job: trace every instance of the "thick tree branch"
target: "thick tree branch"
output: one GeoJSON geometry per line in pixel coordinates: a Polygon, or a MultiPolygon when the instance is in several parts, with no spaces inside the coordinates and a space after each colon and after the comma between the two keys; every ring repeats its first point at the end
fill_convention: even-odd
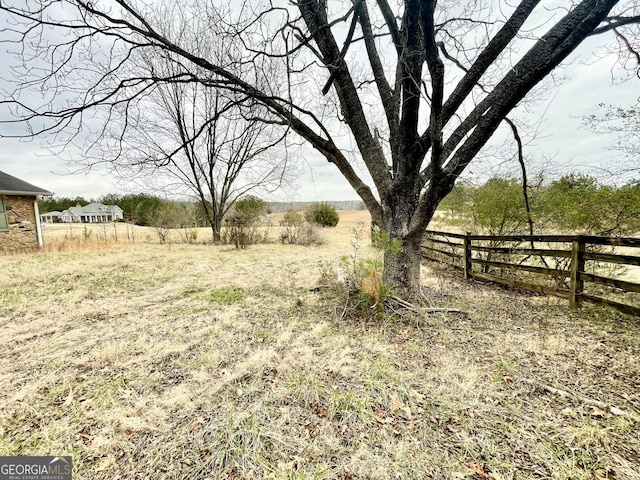
{"type": "Polygon", "coordinates": [[[331,72],[335,74],[334,85],[336,89],[345,121],[351,129],[363,159],[379,192],[385,191],[391,179],[382,149],[371,133],[360,99],[347,65],[340,55],[340,51],[330,30],[322,27],[328,23],[326,12],[317,0],[301,0],[298,5],[309,31],[313,32],[314,40],[323,56],[325,64],[331,72]]]}
{"type": "Polygon", "coordinates": [[[384,18],[392,38],[398,58],[400,58],[402,54],[402,50],[404,43],[404,35],[399,29],[397,25],[395,16],[388,3],[387,0],[377,0],[377,3],[384,18]]]}
{"type": "MultiPolygon", "coordinates": [[[[351,44],[358,20],[358,16],[356,12],[353,17],[350,26],[349,31],[346,38],[342,49],[340,53],[340,58],[343,62],[351,44]]],[[[327,94],[333,82],[334,78],[334,72],[331,72],[329,78],[326,83],[322,90],[322,94],[325,95],[327,94]]]]}
{"type": "Polygon", "coordinates": [[[375,40],[366,4],[367,3],[363,2],[358,8],[358,16],[363,33],[367,54],[381,100],[389,128],[389,140],[391,147],[392,155],[397,155],[399,147],[399,125],[398,110],[399,98],[396,92],[392,90],[386,78],[383,66],[375,44],[375,40]]]}
{"type": "Polygon", "coordinates": [[[640,15],[635,16],[625,17],[615,16],[609,17],[604,21],[609,22],[605,25],[597,28],[592,31],[589,35],[592,36],[601,34],[618,28],[623,26],[640,23],[640,15]]]}
{"type": "MultiPolygon", "coordinates": [[[[465,100],[487,70],[503,52],[516,36],[524,23],[541,0],[523,0],[500,30],[489,42],[472,65],[467,69],[467,73],[456,86],[443,107],[443,121],[445,125],[465,100]]],[[[427,151],[430,147],[428,131],[422,135],[423,150],[427,151]]]]}
{"type": "MultiPolygon", "coordinates": [[[[474,129],[474,135],[480,124],[486,124],[488,118],[499,118],[498,123],[505,117],[496,117],[496,112],[507,112],[512,108],[542,79],[571,53],[617,2],[616,0],[608,0],[598,3],[597,8],[584,2],[571,11],[541,38],[505,76],[489,95],[480,102],[445,142],[445,157],[451,155],[466,135],[474,129]]],[[[459,170],[460,165],[454,166],[461,157],[456,153],[458,160],[453,162],[448,170],[449,175],[459,170]]]]}
{"type": "Polygon", "coordinates": [[[428,6],[422,10],[422,19],[425,38],[426,62],[430,73],[432,89],[431,107],[429,123],[427,130],[431,146],[431,162],[432,178],[437,178],[440,174],[443,160],[442,156],[443,152],[443,117],[444,81],[445,70],[444,65],[439,55],[435,34],[435,29],[434,14],[435,4],[428,6]]]}

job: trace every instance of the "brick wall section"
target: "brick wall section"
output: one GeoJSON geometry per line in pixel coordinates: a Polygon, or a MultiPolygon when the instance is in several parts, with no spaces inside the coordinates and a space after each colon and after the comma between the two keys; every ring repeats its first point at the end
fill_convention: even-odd
{"type": "Polygon", "coordinates": [[[0,252],[5,253],[12,253],[38,249],[38,243],[34,205],[35,197],[31,196],[17,196],[3,195],[3,196],[10,232],[0,232],[0,252]]]}

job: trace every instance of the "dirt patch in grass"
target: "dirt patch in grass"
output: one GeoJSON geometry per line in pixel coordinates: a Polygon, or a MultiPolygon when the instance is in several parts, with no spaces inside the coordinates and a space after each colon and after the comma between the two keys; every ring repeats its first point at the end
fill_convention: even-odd
{"type": "MultiPolygon", "coordinates": [[[[73,455],[75,479],[335,478],[348,479],[430,478],[445,479],[640,479],[640,422],[581,401],[584,396],[640,416],[640,337],[638,320],[597,307],[569,313],[563,301],[470,282],[425,264],[423,278],[426,306],[455,308],[468,313],[439,313],[371,321],[339,321],[335,305],[322,294],[309,291],[327,265],[334,267],[353,252],[354,232],[363,220],[360,212],[334,229],[325,229],[326,244],[318,247],[260,245],[238,252],[226,246],[113,244],[95,251],[62,251],[0,258],[5,275],[0,280],[0,323],[4,341],[0,358],[0,455],[73,455]],[[550,391],[545,386],[581,395],[564,397],[550,391]]],[[[377,253],[363,242],[358,255],[374,257],[377,253]]]]}

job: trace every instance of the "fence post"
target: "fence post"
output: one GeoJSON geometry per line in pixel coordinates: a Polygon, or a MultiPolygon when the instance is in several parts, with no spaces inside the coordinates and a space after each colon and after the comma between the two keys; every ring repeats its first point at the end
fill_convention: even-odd
{"type": "Polygon", "coordinates": [[[463,241],[464,250],[463,255],[463,259],[464,277],[466,281],[472,278],[472,274],[471,251],[471,241],[469,237],[469,234],[465,234],[463,241]]]}
{"type": "Polygon", "coordinates": [[[570,278],[570,308],[579,308],[580,304],[580,295],[583,291],[584,283],[580,278],[580,272],[584,271],[585,264],[584,255],[585,243],[583,237],[577,236],[572,243],[571,259],[570,278]]]}

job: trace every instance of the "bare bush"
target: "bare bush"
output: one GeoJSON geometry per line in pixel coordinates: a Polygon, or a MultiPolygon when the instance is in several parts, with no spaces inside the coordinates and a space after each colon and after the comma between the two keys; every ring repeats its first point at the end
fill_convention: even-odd
{"type": "Polygon", "coordinates": [[[305,216],[300,212],[293,210],[288,210],[280,224],[281,228],[280,239],[283,244],[295,244],[308,246],[313,245],[320,245],[324,243],[324,239],[317,226],[305,221],[305,216]]]}

